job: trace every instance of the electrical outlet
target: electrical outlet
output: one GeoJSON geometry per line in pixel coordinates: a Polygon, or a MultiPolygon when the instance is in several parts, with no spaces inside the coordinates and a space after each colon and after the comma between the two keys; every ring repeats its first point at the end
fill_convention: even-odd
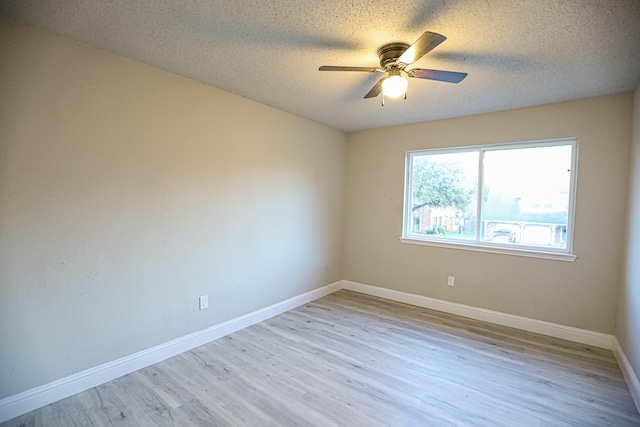
{"type": "Polygon", "coordinates": [[[204,295],[199,297],[199,310],[203,310],[208,308],[208,295],[204,295]]]}
{"type": "Polygon", "coordinates": [[[452,286],[453,288],[454,284],[454,280],[455,280],[454,276],[448,276],[448,283],[447,281],[448,286],[452,286]]]}

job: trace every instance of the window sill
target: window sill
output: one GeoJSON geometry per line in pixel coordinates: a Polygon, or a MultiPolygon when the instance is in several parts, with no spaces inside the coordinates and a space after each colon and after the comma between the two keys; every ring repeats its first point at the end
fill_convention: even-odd
{"type": "Polygon", "coordinates": [[[474,242],[453,242],[400,237],[401,243],[440,247],[454,249],[475,251],[516,256],[537,258],[569,262],[573,262],[577,259],[576,255],[568,253],[551,252],[542,250],[538,250],[527,248],[521,248],[515,249],[498,246],[484,245],[474,242]]]}

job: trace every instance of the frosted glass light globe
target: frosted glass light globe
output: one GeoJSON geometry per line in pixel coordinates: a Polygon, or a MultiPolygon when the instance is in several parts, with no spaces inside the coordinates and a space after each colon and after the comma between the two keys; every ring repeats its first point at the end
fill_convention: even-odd
{"type": "Polygon", "coordinates": [[[382,82],[382,90],[385,96],[392,98],[396,98],[402,95],[406,92],[408,81],[403,77],[399,75],[392,75],[382,82]]]}

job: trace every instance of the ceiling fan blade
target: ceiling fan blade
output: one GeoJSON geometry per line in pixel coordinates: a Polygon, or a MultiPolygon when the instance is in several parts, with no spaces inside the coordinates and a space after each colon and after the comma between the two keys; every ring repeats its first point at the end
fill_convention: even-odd
{"type": "Polygon", "coordinates": [[[387,78],[388,77],[384,77],[378,81],[372,88],[364,97],[365,99],[370,98],[374,98],[378,96],[381,93],[382,89],[382,84],[387,78]]]}
{"type": "Polygon", "coordinates": [[[403,63],[408,65],[413,63],[447,39],[446,37],[437,33],[427,31],[402,54],[398,60],[398,62],[403,63]]]}
{"type": "Polygon", "coordinates": [[[362,67],[342,66],[321,66],[318,71],[346,71],[369,72],[379,72],[384,70],[376,67],[362,67]]]}
{"type": "Polygon", "coordinates": [[[467,75],[467,73],[454,72],[448,71],[434,70],[417,68],[417,69],[408,70],[406,74],[410,77],[431,80],[453,83],[458,83],[462,81],[467,75]]]}

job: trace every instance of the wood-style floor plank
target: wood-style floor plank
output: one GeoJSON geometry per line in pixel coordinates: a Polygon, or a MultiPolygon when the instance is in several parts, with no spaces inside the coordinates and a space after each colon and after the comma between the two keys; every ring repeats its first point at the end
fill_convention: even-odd
{"type": "Polygon", "coordinates": [[[640,426],[640,418],[612,352],[601,349],[345,291],[341,291],[218,340],[6,422],[0,427],[35,426],[304,426],[427,426],[610,427],[640,426]]]}

